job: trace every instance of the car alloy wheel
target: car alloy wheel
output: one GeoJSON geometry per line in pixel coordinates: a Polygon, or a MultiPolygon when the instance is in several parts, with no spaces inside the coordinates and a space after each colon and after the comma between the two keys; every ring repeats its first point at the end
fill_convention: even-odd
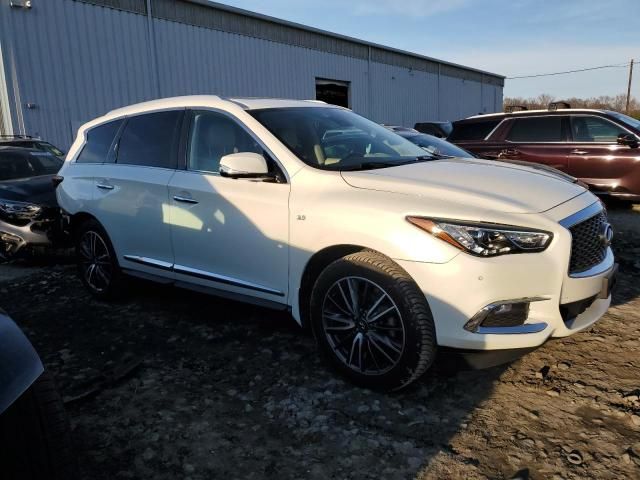
{"type": "Polygon", "coordinates": [[[113,273],[112,259],[106,243],[99,233],[92,230],[88,230],[81,236],[79,244],[79,249],[82,273],[85,281],[90,288],[99,293],[103,292],[109,288],[113,273]]]}
{"type": "Polygon", "coordinates": [[[361,374],[370,375],[382,375],[396,366],[402,357],[406,340],[405,326],[399,309],[388,293],[376,283],[361,277],[352,276],[339,279],[327,290],[322,307],[322,325],[325,337],[337,358],[347,367],[361,374]]]}

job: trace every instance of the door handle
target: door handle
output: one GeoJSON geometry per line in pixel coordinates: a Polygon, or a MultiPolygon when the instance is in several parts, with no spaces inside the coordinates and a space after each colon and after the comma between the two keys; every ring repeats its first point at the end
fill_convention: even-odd
{"type": "Polygon", "coordinates": [[[113,190],[115,186],[111,185],[102,183],[99,183],[95,185],[97,188],[105,190],[113,190]]]}
{"type": "Polygon", "coordinates": [[[180,202],[192,204],[198,204],[199,202],[191,198],[178,195],[174,196],[173,195],[173,199],[178,202],[180,202]]]}
{"type": "Polygon", "coordinates": [[[508,148],[500,151],[498,155],[498,158],[503,158],[506,156],[512,156],[519,155],[520,152],[516,149],[508,148]]]}
{"type": "Polygon", "coordinates": [[[584,155],[589,153],[588,151],[579,149],[575,149],[570,152],[571,154],[580,155],[584,155]]]}

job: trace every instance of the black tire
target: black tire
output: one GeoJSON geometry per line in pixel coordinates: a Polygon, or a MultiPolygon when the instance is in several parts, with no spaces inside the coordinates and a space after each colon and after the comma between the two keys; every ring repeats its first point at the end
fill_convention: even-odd
{"type": "Polygon", "coordinates": [[[77,461],[73,449],[70,427],[63,403],[55,387],[52,377],[45,371],[25,393],[0,416],[0,478],[7,480],[72,480],[77,478],[77,461]]]}
{"type": "Polygon", "coordinates": [[[388,258],[376,252],[362,251],[344,257],[330,264],[319,276],[312,291],[310,308],[312,329],[320,350],[332,366],[356,384],[371,389],[390,391],[402,389],[422,376],[435,359],[437,347],[433,318],[425,297],[408,273],[388,258]],[[345,282],[348,287],[360,292],[362,300],[356,302],[358,314],[353,314],[353,308],[347,305],[349,301],[345,296],[341,308],[334,302],[336,293],[345,282]],[[350,327],[349,333],[328,334],[327,330],[345,330],[350,327]],[[386,319],[375,313],[390,309],[391,313],[386,319]],[[342,346],[352,341],[348,358],[342,346]],[[374,326],[377,317],[381,317],[386,324],[374,326]],[[355,328],[360,339],[349,340],[355,328]],[[354,352],[359,355],[358,361],[351,362],[354,352]],[[386,343],[380,341],[384,335],[395,337],[385,339],[386,343]],[[383,298],[382,303],[376,304],[374,298],[383,298]],[[328,322],[338,322],[334,327],[328,322]],[[402,349],[398,346],[402,340],[402,349]],[[358,344],[358,353],[354,350],[358,344]]]}
{"type": "Polygon", "coordinates": [[[95,220],[88,220],[79,227],[75,233],[75,245],[78,273],[82,282],[89,292],[95,297],[102,300],[109,300],[120,298],[125,290],[125,278],[118,263],[116,254],[108,235],[103,227],[95,220]],[[92,259],[88,258],[84,245],[84,241],[89,238],[96,240],[98,255],[93,257],[95,262],[98,258],[105,262],[95,267],[93,273],[89,272],[92,259]],[[102,258],[103,253],[109,258],[102,258]]]}

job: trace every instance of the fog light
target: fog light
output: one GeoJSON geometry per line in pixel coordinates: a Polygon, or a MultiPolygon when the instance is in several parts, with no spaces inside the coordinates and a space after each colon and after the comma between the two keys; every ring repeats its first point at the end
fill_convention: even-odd
{"type": "Polygon", "coordinates": [[[488,305],[483,308],[477,313],[465,324],[464,328],[470,332],[479,333],[500,333],[501,329],[505,329],[504,333],[519,333],[512,328],[522,326],[528,318],[530,306],[532,302],[548,300],[547,298],[537,297],[519,299],[496,302],[488,305]]]}

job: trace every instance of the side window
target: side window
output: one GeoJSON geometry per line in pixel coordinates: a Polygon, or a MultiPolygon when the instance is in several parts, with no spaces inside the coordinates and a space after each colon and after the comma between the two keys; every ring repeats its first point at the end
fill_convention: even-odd
{"type": "Polygon", "coordinates": [[[484,140],[495,127],[500,123],[501,119],[492,119],[494,120],[478,121],[463,123],[454,123],[452,131],[448,138],[449,141],[475,141],[484,140]]]}
{"type": "Polygon", "coordinates": [[[225,155],[242,152],[264,153],[262,147],[242,128],[232,119],[222,114],[210,111],[194,111],[189,140],[188,169],[207,172],[218,173],[221,158],[225,155]]]}
{"type": "Polygon", "coordinates": [[[515,119],[506,139],[513,142],[561,142],[565,140],[562,127],[563,117],[559,116],[546,116],[540,117],[519,118],[515,119]]]}
{"type": "Polygon", "coordinates": [[[107,162],[107,158],[111,145],[116,134],[121,125],[123,120],[117,120],[94,127],[86,133],[87,137],[86,143],[76,160],[77,163],[102,163],[107,162]]]}
{"type": "Polygon", "coordinates": [[[592,116],[571,116],[571,129],[574,142],[599,142],[616,143],[618,135],[629,133],[615,124],[603,118],[592,116]]]}
{"type": "Polygon", "coordinates": [[[120,139],[118,148],[117,163],[123,164],[167,168],[176,168],[177,149],[180,121],[184,112],[183,110],[157,112],[139,115],[129,118],[120,139]]]}

